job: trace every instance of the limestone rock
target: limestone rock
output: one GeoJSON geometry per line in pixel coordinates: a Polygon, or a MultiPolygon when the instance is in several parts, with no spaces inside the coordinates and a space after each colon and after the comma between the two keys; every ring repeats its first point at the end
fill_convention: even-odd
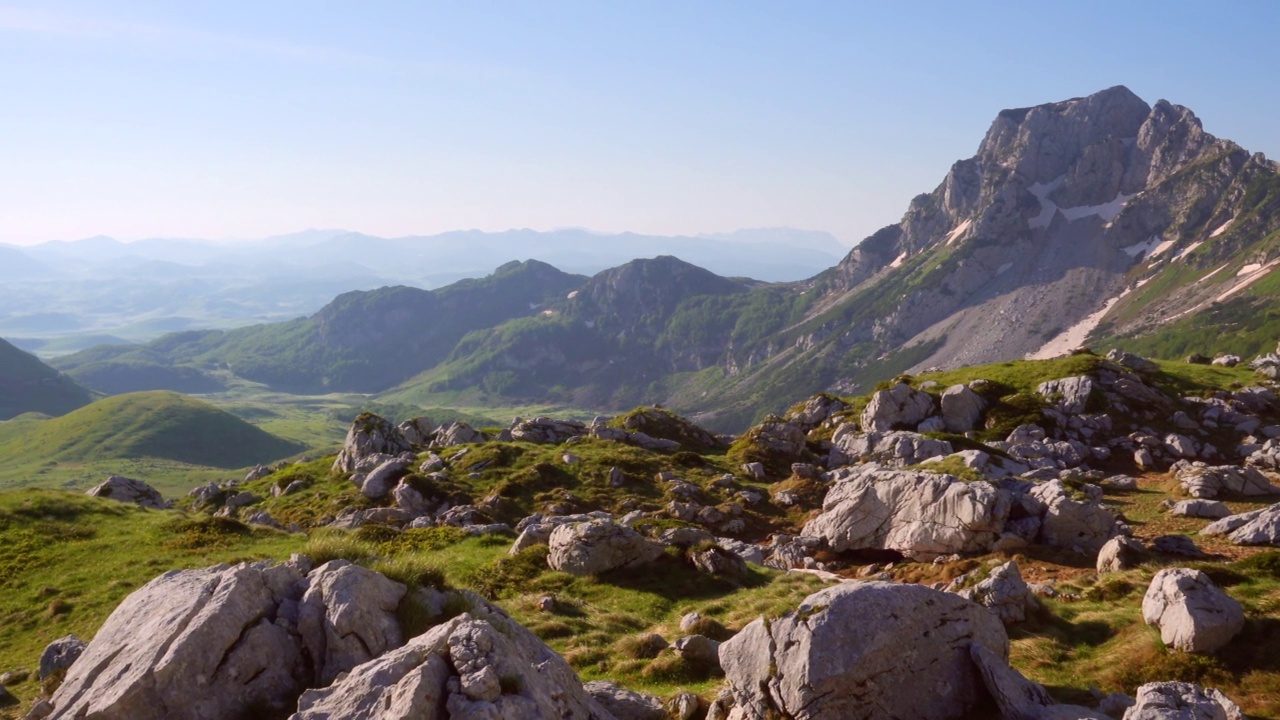
{"type": "Polygon", "coordinates": [[[1183,682],[1157,682],[1140,686],[1136,693],[1135,704],[1124,713],[1123,720],[1245,720],[1245,716],[1235,704],[1219,691],[1183,682]]]}
{"type": "Polygon", "coordinates": [[[331,682],[337,675],[400,645],[403,641],[396,611],[407,590],[405,586],[372,571],[344,560],[333,560],[313,570],[307,577],[308,586],[300,602],[298,627],[309,655],[316,664],[315,679],[323,685],[331,682]]]}
{"type": "Polygon", "coordinates": [[[376,454],[395,456],[412,449],[398,429],[392,423],[373,413],[363,413],[356,417],[348,431],[342,448],[333,466],[334,472],[355,472],[363,459],[376,454]]]}
{"type": "Polygon", "coordinates": [[[1079,706],[1057,705],[1044,687],[1025,678],[991,650],[977,642],[970,646],[970,656],[980,672],[986,688],[999,707],[1001,720],[1112,720],[1107,716],[1079,706]]]}
{"type": "Polygon", "coordinates": [[[584,690],[602,707],[619,720],[667,720],[661,700],[653,696],[622,688],[612,682],[604,681],[594,681],[583,684],[584,690]]]}
{"type": "Polygon", "coordinates": [[[38,666],[38,677],[43,682],[57,672],[67,670],[83,653],[88,645],[74,634],[70,634],[48,644],[42,652],[38,666]]]}
{"type": "Polygon", "coordinates": [[[512,424],[509,431],[513,440],[529,442],[559,444],[570,438],[584,435],[588,432],[586,426],[581,422],[569,420],[563,421],[545,417],[536,417],[528,420],[517,418],[512,424]]]}
{"type": "Polygon", "coordinates": [[[1078,376],[1043,382],[1038,386],[1036,392],[1050,402],[1060,411],[1068,415],[1077,415],[1085,412],[1089,398],[1094,388],[1093,380],[1086,376],[1078,376]]]}
{"type": "Polygon", "coordinates": [[[473,610],[426,631],[402,646],[358,666],[330,686],[303,692],[292,720],[371,719],[384,720],[452,719],[593,720],[616,720],[587,693],[568,664],[530,632],[493,607],[480,603],[473,610]]]}
{"type": "Polygon", "coordinates": [[[1212,583],[1209,577],[1198,571],[1186,568],[1167,568],[1157,573],[1143,599],[1142,607],[1144,622],[1159,627],[1163,643],[1175,649],[1188,652],[1214,652],[1227,644],[1243,627],[1245,619],[1240,604],[1212,583]]]}
{"type": "Polygon", "coordinates": [[[610,520],[595,520],[584,523],[561,525],[555,528],[549,538],[550,552],[547,561],[552,568],[580,576],[597,574],[616,569],[641,565],[654,561],[663,554],[663,546],[647,539],[629,527],[617,524],[610,520]]]}
{"type": "Polygon", "coordinates": [[[828,466],[834,468],[858,462],[873,461],[889,466],[902,467],[918,464],[928,459],[950,455],[954,449],[949,442],[930,438],[913,432],[903,431],[858,433],[851,425],[846,424],[838,428],[832,439],[832,449],[829,456],[828,466]]]}
{"type": "Polygon", "coordinates": [[[463,421],[456,421],[440,427],[430,447],[436,449],[474,443],[486,442],[490,438],[463,421]]]}
{"type": "Polygon", "coordinates": [[[1201,530],[1201,534],[1208,535],[1226,534],[1233,543],[1243,545],[1280,545],[1280,503],[1263,508],[1227,517],[1213,523],[1201,530]]]}
{"type": "Polygon", "coordinates": [[[987,405],[985,400],[966,385],[954,385],[946,390],[942,395],[940,401],[942,418],[948,432],[960,434],[973,430],[978,427],[987,405]]]}
{"type": "Polygon", "coordinates": [[[91,712],[94,717],[139,720],[241,716],[251,708],[287,708],[309,677],[287,608],[303,575],[289,564],[271,567],[261,563],[167,572],[132,594],[110,615],[51,699],[57,717],[79,717],[91,712]]]}
{"type": "Polygon", "coordinates": [[[1026,619],[1028,610],[1034,610],[1037,605],[1037,601],[1022,578],[1016,561],[1010,561],[993,569],[986,578],[975,585],[960,592],[962,596],[992,610],[1006,626],[1022,622],[1026,619]]]}
{"type": "Polygon", "coordinates": [[[1206,500],[1186,500],[1177,502],[1170,511],[1171,515],[1181,517],[1219,519],[1227,517],[1233,514],[1228,506],[1221,502],[1206,500]]]}
{"type": "Polygon", "coordinates": [[[112,475],[105,481],[86,491],[87,495],[134,504],[144,508],[157,509],[166,509],[168,505],[159,492],[143,481],[124,477],[116,475],[112,475]]]}
{"type": "Polygon", "coordinates": [[[418,417],[413,419],[402,422],[397,428],[407,443],[412,447],[425,447],[433,437],[437,427],[429,417],[418,417]]]}
{"type": "Polygon", "coordinates": [[[1008,638],[1000,621],[986,609],[957,596],[922,587],[872,581],[843,583],[811,595],[793,612],[772,621],[756,620],[720,646],[720,658],[737,711],[744,720],[783,716],[799,720],[886,717],[938,720],[964,718],[986,695],[981,675],[970,658],[970,644],[982,645],[1002,662],[1008,657],[1008,638]]]}
{"type": "Polygon", "coordinates": [[[703,635],[696,634],[677,639],[672,645],[674,652],[690,664],[699,667],[719,669],[719,643],[703,635]]]}
{"type": "Polygon", "coordinates": [[[1054,480],[1034,487],[1030,494],[1045,505],[1046,509],[1041,521],[1039,540],[1044,544],[1068,549],[1077,547],[1088,552],[1097,552],[1106,542],[1120,533],[1120,528],[1111,512],[1088,499],[1075,497],[1060,480],[1054,480]]]}
{"type": "Polygon", "coordinates": [[[1117,349],[1113,349],[1106,354],[1108,359],[1136,372],[1147,373],[1151,373],[1159,371],[1160,367],[1158,363],[1134,354],[1117,349]]]}
{"type": "Polygon", "coordinates": [[[1099,551],[1096,563],[1096,570],[1099,574],[1126,570],[1137,566],[1144,560],[1146,553],[1145,549],[1140,542],[1122,535],[1118,535],[1107,541],[1099,551]]]}
{"type": "Polygon", "coordinates": [[[379,500],[387,496],[410,465],[410,462],[397,458],[385,462],[381,464],[366,476],[360,487],[361,494],[370,499],[379,500]]]}
{"type": "Polygon", "coordinates": [[[928,393],[916,390],[908,385],[901,383],[890,389],[874,393],[860,418],[862,428],[867,431],[888,431],[898,429],[913,428],[920,422],[934,413],[934,399],[928,393]]]}
{"type": "Polygon", "coordinates": [[[874,465],[865,465],[838,479],[823,501],[823,513],[806,524],[802,535],[823,539],[836,552],[859,549],[884,549],[897,551],[915,560],[931,560],[941,555],[986,552],[1000,536],[1011,509],[1011,495],[985,482],[966,483],[952,476],[934,473],[884,469],[874,465]]]}
{"type": "Polygon", "coordinates": [[[1267,477],[1256,468],[1247,466],[1207,466],[1201,463],[1175,465],[1174,472],[1179,482],[1189,495],[1195,498],[1213,499],[1226,494],[1233,494],[1239,496],[1259,496],[1280,493],[1280,489],[1273,485],[1267,477]]]}

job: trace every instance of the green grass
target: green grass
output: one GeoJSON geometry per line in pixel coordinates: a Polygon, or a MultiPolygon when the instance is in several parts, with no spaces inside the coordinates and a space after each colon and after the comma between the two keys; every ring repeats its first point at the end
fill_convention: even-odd
{"type": "Polygon", "coordinates": [[[23,413],[37,412],[49,415],[61,415],[88,404],[94,398],[90,392],[43,363],[33,355],[19,349],[0,338],[0,420],[7,420],[23,413]]]}

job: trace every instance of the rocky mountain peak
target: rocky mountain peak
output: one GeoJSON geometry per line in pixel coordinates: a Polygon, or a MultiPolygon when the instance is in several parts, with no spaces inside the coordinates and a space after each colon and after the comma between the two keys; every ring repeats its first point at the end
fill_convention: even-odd
{"type": "Polygon", "coordinates": [[[571,308],[575,315],[594,318],[603,329],[635,327],[638,323],[655,322],[670,315],[681,301],[697,295],[722,295],[743,292],[749,287],[745,283],[722,277],[672,256],[661,256],[650,259],[639,259],[597,274],[573,299],[571,308]]]}

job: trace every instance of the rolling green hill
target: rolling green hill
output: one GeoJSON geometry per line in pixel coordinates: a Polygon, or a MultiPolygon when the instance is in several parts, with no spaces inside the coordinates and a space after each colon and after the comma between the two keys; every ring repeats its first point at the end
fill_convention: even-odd
{"type": "Polygon", "coordinates": [[[166,460],[191,465],[227,469],[239,468],[272,461],[300,452],[301,446],[274,436],[206,403],[174,393],[158,391],[108,397],[62,417],[41,421],[23,421],[0,430],[0,457],[11,467],[27,463],[78,463],[147,458],[166,460]]]}
{"type": "Polygon", "coordinates": [[[6,420],[27,412],[36,412],[48,415],[61,415],[92,402],[92,394],[87,390],[30,354],[5,341],[0,338],[0,420],[6,420]]]}

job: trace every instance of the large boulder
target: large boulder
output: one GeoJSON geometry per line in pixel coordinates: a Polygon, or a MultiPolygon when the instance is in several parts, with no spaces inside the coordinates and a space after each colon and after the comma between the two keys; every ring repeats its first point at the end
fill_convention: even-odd
{"type": "Polygon", "coordinates": [[[1215,585],[1204,573],[1189,568],[1167,568],[1157,573],[1142,601],[1143,621],[1160,629],[1162,641],[1168,646],[1185,652],[1214,652],[1227,644],[1244,626],[1245,618],[1241,605],[1215,585]]]}
{"type": "Polygon", "coordinates": [[[1117,535],[1106,542],[1099,551],[1095,565],[1097,573],[1118,572],[1136,567],[1146,559],[1146,550],[1140,542],[1122,535],[1117,535]]]}
{"type": "Polygon", "coordinates": [[[400,477],[405,474],[411,463],[405,459],[396,458],[381,463],[372,471],[365,476],[360,486],[361,495],[374,500],[380,500],[386,497],[396,485],[400,477]]]}
{"type": "Polygon", "coordinates": [[[483,433],[463,421],[457,421],[444,425],[439,428],[430,447],[435,448],[442,448],[474,443],[486,442],[489,438],[483,433]]]}
{"type": "Polygon", "coordinates": [[[1044,687],[1027,679],[996,654],[981,644],[974,643],[970,645],[970,656],[981,674],[987,691],[996,702],[1003,720],[1113,720],[1108,716],[1079,706],[1057,705],[1044,687]]]}
{"type": "Polygon", "coordinates": [[[1121,529],[1111,512],[1095,502],[1085,493],[1072,491],[1060,480],[1054,480],[1035,486],[1029,494],[1043,504],[1046,509],[1041,519],[1039,541],[1046,545],[1070,549],[1077,549],[1090,553],[1098,552],[1107,541],[1121,533],[1121,529]]]}
{"type": "Polygon", "coordinates": [[[1195,498],[1213,499],[1224,495],[1247,496],[1260,496],[1280,493],[1280,489],[1271,484],[1270,480],[1258,469],[1248,466],[1207,466],[1202,463],[1181,463],[1174,468],[1176,478],[1189,495],[1195,498]]]}
{"type": "Polygon", "coordinates": [[[914,432],[902,431],[878,432],[879,431],[859,432],[849,423],[838,428],[832,439],[832,446],[827,465],[833,468],[859,462],[872,461],[895,467],[902,467],[918,464],[928,459],[950,455],[953,451],[952,445],[944,440],[937,440],[914,432]]]}
{"type": "Polygon", "coordinates": [[[1209,500],[1194,499],[1179,501],[1170,509],[1171,516],[1220,520],[1233,514],[1229,507],[1221,502],[1209,500]]]}
{"type": "Polygon", "coordinates": [[[622,688],[614,683],[606,681],[593,681],[583,684],[584,690],[602,707],[614,715],[617,720],[666,720],[667,716],[664,711],[662,701],[657,697],[622,688]]]}
{"type": "Polygon", "coordinates": [[[433,437],[437,427],[435,423],[428,417],[423,416],[402,422],[397,428],[407,443],[413,447],[425,447],[433,437]]]}
{"type": "Polygon", "coordinates": [[[361,460],[375,454],[394,456],[411,450],[410,445],[397,427],[387,420],[373,413],[362,413],[354,419],[333,467],[333,472],[353,472],[357,470],[361,460]]]}
{"type": "Polygon", "coordinates": [[[572,420],[557,420],[545,417],[537,417],[527,420],[516,417],[509,430],[512,439],[526,442],[559,444],[570,438],[587,434],[587,428],[583,423],[572,420]]]}
{"type": "Polygon", "coordinates": [[[289,611],[304,575],[292,564],[270,566],[260,563],[167,572],[128,596],[108,618],[50,700],[56,717],[146,720],[240,717],[254,709],[279,711],[288,708],[311,677],[289,611]]]}
{"type": "Polygon", "coordinates": [[[923,420],[934,414],[934,399],[930,394],[914,389],[903,382],[888,390],[875,392],[860,417],[862,428],[867,431],[888,431],[898,429],[913,428],[923,420]]]}
{"type": "Polygon", "coordinates": [[[1001,622],[985,609],[963,598],[920,586],[877,582],[851,582],[830,587],[806,598],[796,611],[774,620],[757,619],[720,646],[719,656],[739,717],[749,720],[782,717],[798,720],[824,720],[828,718],[911,718],[915,720],[964,719],[987,695],[980,674],[970,657],[970,646],[978,643],[1004,662],[1008,654],[1008,638],[1001,622]]]}
{"type": "Polygon", "coordinates": [[[396,611],[407,590],[405,586],[368,569],[343,560],[334,560],[315,569],[307,577],[307,588],[301,599],[298,614],[298,628],[313,664],[316,681],[322,684],[330,683],[337,675],[400,645],[403,640],[396,611]]]}
{"type": "Polygon", "coordinates": [[[992,610],[1006,626],[1023,622],[1029,610],[1034,611],[1037,605],[1036,599],[1022,578],[1016,561],[1010,561],[991,570],[988,576],[972,587],[961,590],[960,595],[992,610]]]}
{"type": "Polygon", "coordinates": [[[478,601],[473,609],[423,633],[402,646],[358,666],[330,686],[304,692],[291,720],[410,720],[425,719],[617,720],[587,693],[569,664],[529,631],[493,607],[478,601]]]}
{"type": "Polygon", "coordinates": [[[804,526],[803,536],[822,538],[835,551],[870,549],[893,550],[915,560],[930,560],[943,555],[987,552],[1000,535],[1011,510],[1011,495],[985,482],[968,483],[949,475],[935,473],[885,469],[874,465],[866,465],[840,477],[824,499],[822,513],[804,526]]]}
{"type": "Polygon", "coordinates": [[[948,432],[960,434],[973,430],[977,427],[988,404],[980,395],[965,385],[955,385],[948,388],[940,397],[941,415],[948,432]]]}
{"type": "Polygon", "coordinates": [[[1055,406],[1059,411],[1068,415],[1079,415],[1086,411],[1089,398],[1094,388],[1093,380],[1086,376],[1077,376],[1048,381],[1040,384],[1037,388],[1037,393],[1055,406]]]}
{"type": "Polygon", "coordinates": [[[1216,689],[1207,689],[1190,683],[1180,682],[1156,682],[1140,686],[1136,692],[1135,703],[1124,713],[1123,720],[1245,720],[1245,716],[1237,705],[1216,689]]]}
{"type": "Polygon", "coordinates": [[[169,506],[159,492],[145,482],[116,475],[112,475],[105,481],[86,491],[87,495],[138,505],[140,507],[154,509],[164,509],[169,506]]]}
{"type": "Polygon", "coordinates": [[[42,682],[59,672],[66,672],[83,653],[87,646],[85,642],[72,633],[54,641],[47,645],[40,656],[38,667],[38,677],[42,682]]]}
{"type": "Polygon", "coordinates": [[[1212,523],[1201,530],[1201,534],[1209,536],[1218,535],[1226,535],[1231,542],[1241,545],[1280,545],[1280,503],[1260,509],[1226,517],[1212,523]]]}
{"type": "Polygon", "coordinates": [[[617,524],[610,520],[602,519],[583,523],[560,525],[552,531],[549,540],[548,564],[554,569],[580,576],[597,574],[621,568],[633,567],[652,562],[663,555],[664,549],[662,545],[649,540],[628,526],[617,524]]]}

